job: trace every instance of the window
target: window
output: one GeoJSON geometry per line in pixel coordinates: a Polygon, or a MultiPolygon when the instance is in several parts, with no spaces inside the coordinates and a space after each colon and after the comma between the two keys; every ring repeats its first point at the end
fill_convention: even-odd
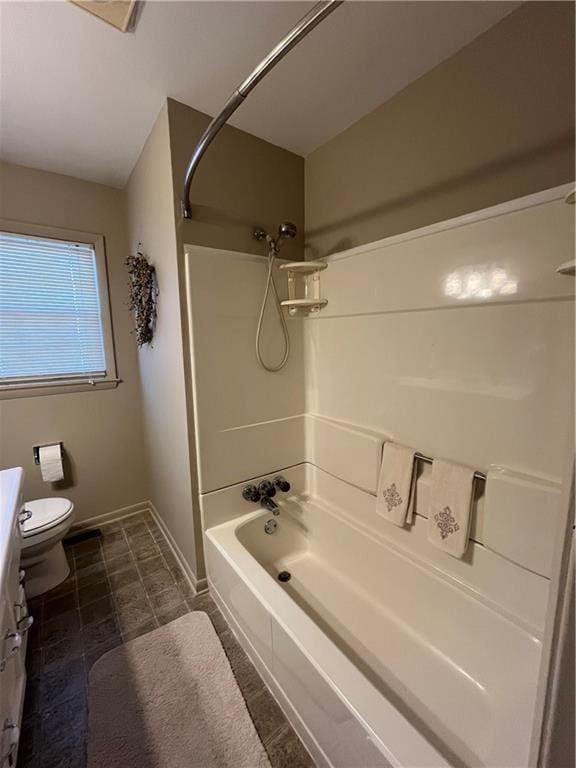
{"type": "Polygon", "coordinates": [[[106,287],[103,238],[95,236],[73,239],[41,236],[36,232],[5,231],[0,231],[0,389],[4,391],[23,390],[44,387],[91,385],[114,382],[115,372],[106,287]]]}

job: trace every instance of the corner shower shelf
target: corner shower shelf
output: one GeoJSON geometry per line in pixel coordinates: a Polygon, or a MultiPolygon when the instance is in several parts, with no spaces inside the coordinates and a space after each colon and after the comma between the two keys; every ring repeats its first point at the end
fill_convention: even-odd
{"type": "Polygon", "coordinates": [[[328,301],[327,299],[321,299],[317,300],[311,299],[294,299],[292,300],[285,300],[281,302],[282,306],[288,307],[290,314],[296,314],[290,310],[307,309],[311,311],[316,311],[327,305],[328,301]]]}
{"type": "Polygon", "coordinates": [[[301,261],[297,262],[284,263],[280,265],[280,269],[298,273],[310,273],[323,271],[328,266],[326,262],[320,261],[301,261]]]}
{"type": "Polygon", "coordinates": [[[288,272],[288,299],[281,302],[282,306],[286,306],[290,315],[295,317],[299,312],[316,313],[328,303],[327,299],[320,298],[320,272],[327,268],[327,264],[322,261],[307,261],[281,264],[279,268],[288,272]]]}

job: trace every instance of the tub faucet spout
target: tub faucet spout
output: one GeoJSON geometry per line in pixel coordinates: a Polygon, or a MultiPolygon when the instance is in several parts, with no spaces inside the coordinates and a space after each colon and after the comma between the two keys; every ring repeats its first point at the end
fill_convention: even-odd
{"type": "Polygon", "coordinates": [[[280,510],[277,504],[271,497],[267,496],[261,496],[260,503],[262,507],[276,516],[280,515],[280,510]]]}

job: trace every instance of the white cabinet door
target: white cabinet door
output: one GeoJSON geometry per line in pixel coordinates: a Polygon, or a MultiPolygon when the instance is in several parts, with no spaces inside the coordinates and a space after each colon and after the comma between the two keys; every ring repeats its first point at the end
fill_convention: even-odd
{"type": "Polygon", "coordinates": [[[26,677],[24,665],[23,649],[17,630],[11,598],[4,589],[0,605],[0,624],[2,641],[0,651],[0,765],[4,768],[12,768],[15,764],[18,742],[20,721],[26,677]]]}
{"type": "Polygon", "coordinates": [[[18,520],[16,515],[10,530],[10,538],[5,566],[5,576],[0,597],[0,768],[13,768],[16,764],[16,757],[26,678],[25,665],[25,656],[27,632],[27,608],[23,589],[20,583],[20,555],[21,543],[18,520]]]}

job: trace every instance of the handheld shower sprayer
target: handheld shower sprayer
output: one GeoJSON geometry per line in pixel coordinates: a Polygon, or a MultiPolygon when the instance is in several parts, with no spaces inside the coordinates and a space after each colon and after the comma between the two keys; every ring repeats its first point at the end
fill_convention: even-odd
{"type": "Polygon", "coordinates": [[[273,275],[274,261],[286,239],[296,238],[297,228],[292,222],[284,222],[279,225],[277,237],[273,237],[263,229],[259,228],[254,231],[254,238],[259,241],[266,241],[268,245],[268,271],[266,285],[260,311],[256,336],[256,356],[259,363],[266,371],[276,372],[282,369],[287,363],[290,352],[290,343],[288,330],[273,275]],[[269,365],[264,362],[260,349],[260,341],[265,310],[271,289],[272,291],[283,334],[285,351],[282,359],[278,365],[269,365]]]}
{"type": "Polygon", "coordinates": [[[281,223],[278,228],[278,233],[275,239],[267,232],[264,229],[258,228],[254,231],[254,236],[257,241],[266,241],[278,254],[284,239],[292,239],[296,237],[297,231],[297,227],[291,222],[287,221],[281,223]]]}

